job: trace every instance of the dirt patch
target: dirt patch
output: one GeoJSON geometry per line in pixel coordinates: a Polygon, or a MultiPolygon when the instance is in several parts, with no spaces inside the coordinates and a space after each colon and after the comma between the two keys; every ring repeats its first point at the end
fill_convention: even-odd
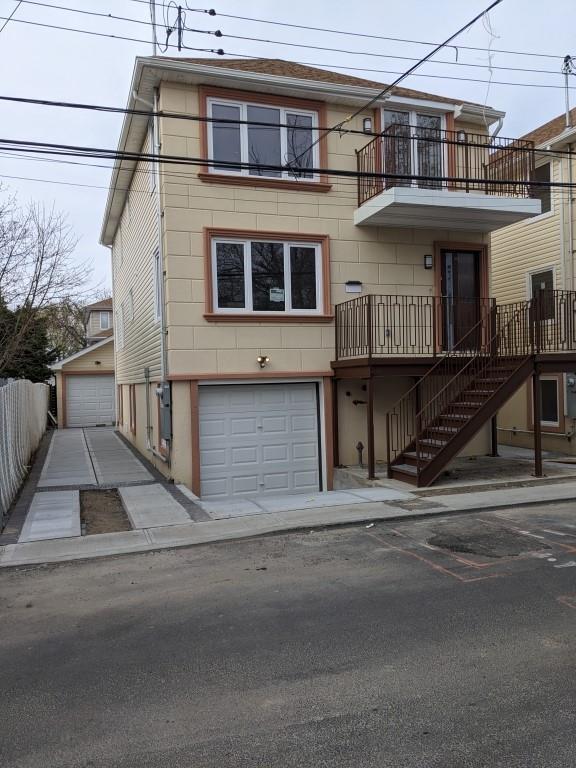
{"type": "Polygon", "coordinates": [[[517,556],[527,552],[551,549],[548,545],[537,539],[503,528],[498,528],[488,531],[484,530],[456,531],[444,530],[434,535],[427,542],[433,546],[455,552],[474,554],[491,558],[496,558],[517,556]]]}
{"type": "Polygon", "coordinates": [[[106,490],[80,490],[80,499],[82,534],[87,535],[126,531],[133,529],[123,507],[119,493],[115,488],[106,490]]]}

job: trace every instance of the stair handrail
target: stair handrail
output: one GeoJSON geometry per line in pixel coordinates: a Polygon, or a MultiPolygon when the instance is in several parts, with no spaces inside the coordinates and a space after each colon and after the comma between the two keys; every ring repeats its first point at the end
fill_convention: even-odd
{"type": "MultiPolygon", "coordinates": [[[[492,305],[486,313],[482,312],[482,305],[481,310],[482,316],[478,322],[442,357],[400,398],[393,405],[386,413],[386,428],[387,460],[388,476],[391,477],[391,421],[392,417],[398,415],[393,412],[398,408],[402,406],[404,402],[414,397],[418,403],[418,394],[421,389],[422,382],[430,378],[437,373],[438,369],[451,360],[461,356],[457,352],[463,348],[463,345],[469,341],[469,337],[475,334],[482,333],[486,322],[486,315],[490,318],[494,315],[496,306],[495,301],[492,299],[492,305]]],[[[400,453],[409,445],[412,435],[408,436],[401,449],[395,449],[395,453],[400,453]]],[[[415,422],[416,426],[415,433],[419,433],[417,422],[418,417],[422,411],[417,407],[415,417],[415,422]]]]}

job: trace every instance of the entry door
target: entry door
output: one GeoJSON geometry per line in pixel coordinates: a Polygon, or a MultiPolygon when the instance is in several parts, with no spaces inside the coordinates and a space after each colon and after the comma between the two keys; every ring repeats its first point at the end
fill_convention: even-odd
{"type": "MultiPolygon", "coordinates": [[[[481,255],[479,251],[448,250],[441,250],[441,292],[443,299],[443,343],[445,348],[449,350],[463,340],[480,319],[481,273],[480,265],[481,255]]],[[[466,348],[476,348],[480,340],[480,334],[470,334],[466,341],[466,348]]]]}

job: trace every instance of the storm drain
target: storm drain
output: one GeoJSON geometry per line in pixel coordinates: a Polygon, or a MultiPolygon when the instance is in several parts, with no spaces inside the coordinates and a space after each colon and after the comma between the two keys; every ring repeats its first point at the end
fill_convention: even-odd
{"type": "Polygon", "coordinates": [[[529,552],[546,550],[551,548],[538,538],[503,528],[480,529],[473,529],[454,530],[443,528],[427,540],[430,545],[453,552],[472,554],[492,558],[497,558],[518,556],[529,552]]]}

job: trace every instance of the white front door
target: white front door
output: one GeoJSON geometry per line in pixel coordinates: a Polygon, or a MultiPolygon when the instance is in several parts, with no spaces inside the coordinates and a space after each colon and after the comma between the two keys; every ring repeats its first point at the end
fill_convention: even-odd
{"type": "Polygon", "coordinates": [[[66,427],[83,427],[88,426],[111,425],[115,424],[115,391],[113,375],[71,375],[66,377],[66,427]]]}
{"type": "Polygon", "coordinates": [[[317,492],[320,488],[320,464],[317,385],[313,383],[290,384],[204,385],[200,387],[199,406],[201,497],[209,499],[302,492],[317,492]]]}

